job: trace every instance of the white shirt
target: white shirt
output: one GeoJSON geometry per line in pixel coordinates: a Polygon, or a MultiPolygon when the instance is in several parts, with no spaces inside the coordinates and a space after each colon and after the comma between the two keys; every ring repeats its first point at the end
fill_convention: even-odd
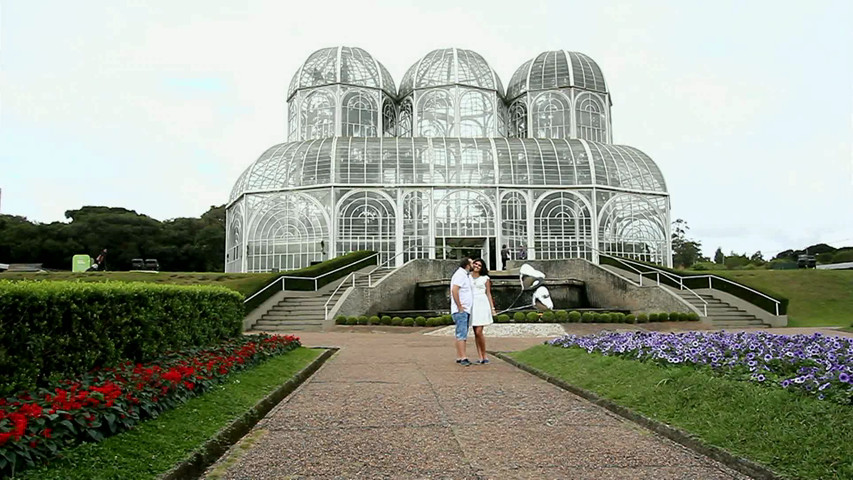
{"type": "Polygon", "coordinates": [[[458,313],[457,305],[452,294],[452,289],[454,285],[459,285],[459,298],[463,307],[463,311],[470,313],[472,311],[473,301],[473,287],[471,282],[471,278],[468,271],[461,267],[459,267],[454,273],[451,280],[451,314],[458,313]]]}

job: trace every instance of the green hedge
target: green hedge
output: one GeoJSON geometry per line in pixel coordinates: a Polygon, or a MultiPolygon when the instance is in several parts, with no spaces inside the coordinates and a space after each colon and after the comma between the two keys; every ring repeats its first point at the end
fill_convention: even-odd
{"type": "MultiPolygon", "coordinates": [[[[715,289],[728,293],[753,304],[775,315],[776,311],[776,303],[763,296],[751,291],[746,286],[729,279],[724,280],[720,277],[711,274],[711,285],[715,289]]],[[[624,259],[643,265],[647,265],[646,268],[637,265],[633,266],[642,272],[652,272],[655,268],[683,277],[684,286],[694,290],[698,289],[709,288],[709,282],[707,276],[693,274],[631,259],[624,259]]],[[[749,287],[779,301],[779,315],[786,315],[789,299],[779,294],[766,289],[762,291],[753,287],[749,287]]],[[[621,268],[622,264],[612,258],[601,256],[600,263],[614,266],[621,268]]],[[[661,274],[660,283],[679,288],[678,282],[661,274]]],[[[658,281],[655,276],[645,275],[644,280],[658,281]]]]}
{"type": "Polygon", "coordinates": [[[169,351],[207,345],[241,334],[243,314],[242,295],[224,287],[204,286],[182,286],[116,282],[100,283],[66,282],[0,281],[0,371],[4,372],[0,395],[34,387],[42,380],[69,377],[83,373],[97,366],[108,366],[124,360],[139,362],[148,360],[169,351]]]}
{"type": "MultiPolygon", "coordinates": [[[[289,276],[313,278],[331,272],[348,264],[353,263],[350,267],[318,280],[317,289],[352,272],[370,265],[378,265],[378,257],[369,258],[376,252],[370,251],[356,251],[307,267],[298,270],[283,272],[278,278],[282,276],[289,276]]],[[[282,282],[278,281],[275,285],[269,288],[245,303],[245,312],[249,313],[275,294],[282,291],[282,282]]],[[[313,280],[291,279],[285,279],[286,290],[312,291],[316,288],[313,280]]]]}

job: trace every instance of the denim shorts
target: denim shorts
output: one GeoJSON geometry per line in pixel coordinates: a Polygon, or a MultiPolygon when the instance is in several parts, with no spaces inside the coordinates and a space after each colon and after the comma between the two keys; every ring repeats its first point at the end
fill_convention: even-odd
{"type": "Polygon", "coordinates": [[[452,318],[455,325],[455,335],[457,340],[466,340],[468,333],[470,318],[470,314],[467,312],[460,312],[452,314],[452,318]]]}

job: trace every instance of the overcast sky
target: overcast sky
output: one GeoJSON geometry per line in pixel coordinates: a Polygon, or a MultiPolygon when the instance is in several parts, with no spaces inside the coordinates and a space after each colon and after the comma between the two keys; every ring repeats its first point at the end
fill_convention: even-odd
{"type": "Polygon", "coordinates": [[[286,119],[285,94],[292,75],[315,49],[342,44],[364,48],[388,68],[398,85],[408,67],[434,48],[457,47],[476,50],[489,62],[506,85],[517,67],[544,50],[564,49],[586,53],[601,66],[611,91],[614,143],[638,147],[659,164],[671,192],[672,218],[684,218],[709,257],[716,248],[750,254],[760,249],[768,258],[781,250],[825,242],[837,247],[853,243],[853,1],[643,1],[527,2],[435,0],[379,2],[188,1],[74,1],[0,0],[0,213],[25,216],[38,222],[64,221],[64,211],[87,205],[121,206],[160,219],[200,215],[212,205],[224,204],[238,175],[269,146],[285,141],[286,119]]]}

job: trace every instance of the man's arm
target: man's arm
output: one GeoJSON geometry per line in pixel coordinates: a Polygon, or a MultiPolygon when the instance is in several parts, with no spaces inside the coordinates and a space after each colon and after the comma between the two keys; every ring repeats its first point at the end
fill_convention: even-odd
{"type": "Polygon", "coordinates": [[[451,286],[451,293],[453,301],[456,303],[459,312],[464,312],[462,304],[459,293],[460,289],[460,286],[455,284],[451,286]]]}

